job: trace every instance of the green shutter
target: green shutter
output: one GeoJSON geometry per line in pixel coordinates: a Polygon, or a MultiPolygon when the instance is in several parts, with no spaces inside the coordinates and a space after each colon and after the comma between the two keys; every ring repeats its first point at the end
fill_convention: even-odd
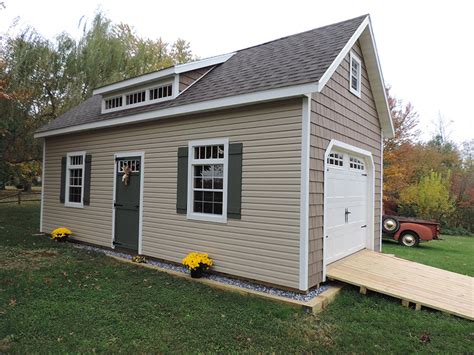
{"type": "Polygon", "coordinates": [[[67,157],[62,157],[61,160],[61,170],[60,189],[60,202],[63,203],[65,202],[65,194],[66,174],[66,167],[67,157]]]}
{"type": "Polygon", "coordinates": [[[84,187],[84,194],[83,201],[84,205],[90,205],[90,194],[91,174],[91,163],[92,157],[91,155],[87,155],[85,156],[84,187]]]}
{"type": "Polygon", "coordinates": [[[178,147],[178,158],[177,181],[177,198],[176,209],[177,213],[182,214],[187,214],[187,192],[188,170],[188,147],[178,147]]]}
{"type": "Polygon", "coordinates": [[[241,203],[242,181],[242,157],[243,143],[235,143],[233,144],[229,144],[228,169],[228,194],[227,217],[233,219],[241,219],[241,203]]]}

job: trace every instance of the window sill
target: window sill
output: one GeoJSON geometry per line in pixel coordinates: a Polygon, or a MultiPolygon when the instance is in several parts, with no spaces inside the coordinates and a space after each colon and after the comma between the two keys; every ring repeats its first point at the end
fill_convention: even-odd
{"type": "Polygon", "coordinates": [[[192,213],[188,213],[187,215],[187,219],[190,220],[194,220],[210,222],[221,223],[227,223],[227,218],[223,215],[221,216],[208,214],[192,213]]]}
{"type": "Polygon", "coordinates": [[[84,208],[84,205],[81,203],[77,203],[65,202],[64,205],[65,207],[80,208],[84,208]]]}
{"type": "Polygon", "coordinates": [[[354,89],[351,87],[350,90],[350,92],[359,98],[361,98],[361,91],[358,91],[354,89]]]}

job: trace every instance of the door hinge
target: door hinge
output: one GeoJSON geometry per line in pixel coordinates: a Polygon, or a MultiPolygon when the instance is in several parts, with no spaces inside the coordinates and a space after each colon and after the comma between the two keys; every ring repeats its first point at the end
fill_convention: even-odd
{"type": "Polygon", "coordinates": [[[368,176],[368,174],[366,173],[364,174],[361,175],[363,176],[368,176]]]}
{"type": "Polygon", "coordinates": [[[365,225],[361,226],[361,228],[366,228],[367,226],[368,225],[365,225]]]}
{"type": "Polygon", "coordinates": [[[122,204],[114,203],[114,207],[123,207],[123,205],[122,204]]]}

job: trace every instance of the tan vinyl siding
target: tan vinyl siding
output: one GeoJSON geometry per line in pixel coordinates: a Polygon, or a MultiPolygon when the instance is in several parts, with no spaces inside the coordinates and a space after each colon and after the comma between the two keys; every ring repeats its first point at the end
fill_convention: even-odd
{"type": "Polygon", "coordinates": [[[313,95],[311,110],[310,184],[309,259],[309,287],[314,286],[322,281],[323,259],[323,205],[324,157],[325,151],[331,139],[335,139],[361,148],[370,151],[373,156],[375,167],[375,208],[374,245],[376,250],[380,250],[380,240],[381,160],[381,130],[371,89],[359,44],[355,43],[353,50],[362,60],[361,99],[350,92],[349,87],[349,53],[321,92],[313,95]]]}
{"type": "Polygon", "coordinates": [[[184,90],[197,80],[200,78],[209,71],[212,67],[210,66],[208,67],[202,68],[187,72],[186,72],[179,74],[179,90],[180,92],[184,90]]]}
{"type": "Polygon", "coordinates": [[[110,247],[112,240],[112,220],[114,152],[144,151],[143,254],[179,263],[190,250],[208,252],[216,261],[215,271],[298,289],[299,261],[299,224],[301,137],[301,98],[280,102],[218,112],[93,131],[46,139],[45,199],[44,204],[44,230],[49,231],[58,226],[67,226],[73,230],[76,238],[82,241],[110,247]],[[179,146],[187,146],[189,140],[219,138],[228,137],[231,143],[243,142],[242,220],[230,220],[225,224],[187,220],[185,216],[176,213],[177,152],[179,146]],[[59,202],[60,172],[61,157],[72,151],[85,151],[92,156],[91,187],[91,203],[82,209],[66,207],[59,202]]]}

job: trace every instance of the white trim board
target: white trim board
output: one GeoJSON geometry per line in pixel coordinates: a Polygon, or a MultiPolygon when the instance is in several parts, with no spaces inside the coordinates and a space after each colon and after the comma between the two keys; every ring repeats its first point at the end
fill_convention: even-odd
{"type": "Polygon", "coordinates": [[[45,164],[46,154],[46,139],[43,139],[43,148],[42,155],[43,159],[42,162],[41,187],[41,195],[40,216],[40,232],[43,233],[44,231],[43,223],[43,219],[44,211],[43,213],[44,207],[44,200],[45,180],[45,170],[46,162],[45,164]]]}
{"type": "Polygon", "coordinates": [[[300,195],[300,255],[299,278],[299,289],[305,292],[308,288],[309,258],[309,184],[310,162],[310,157],[311,113],[311,94],[307,94],[303,99],[302,106],[302,114],[301,159],[301,172],[300,195]]]}
{"type": "Polygon", "coordinates": [[[374,250],[374,226],[375,222],[374,218],[375,198],[375,168],[372,153],[368,151],[334,139],[330,141],[330,142],[325,152],[324,159],[324,172],[323,222],[323,282],[326,281],[327,257],[326,235],[327,213],[327,204],[326,200],[327,192],[327,159],[330,153],[334,149],[341,151],[355,154],[365,158],[366,171],[367,171],[369,180],[367,192],[368,193],[367,216],[368,222],[366,246],[369,249],[374,250]]]}
{"type": "Polygon", "coordinates": [[[293,97],[300,97],[309,92],[317,92],[318,88],[317,84],[305,84],[303,85],[286,87],[246,94],[212,100],[174,107],[164,109],[156,111],[150,111],[138,114],[112,119],[57,129],[49,131],[36,133],[34,138],[39,138],[82,131],[99,128],[123,125],[156,119],[173,117],[186,114],[206,112],[218,109],[230,108],[254,103],[258,103],[293,97]]]}
{"type": "Polygon", "coordinates": [[[139,219],[138,244],[138,254],[142,255],[143,235],[143,211],[144,189],[144,181],[145,159],[145,152],[141,151],[133,151],[129,152],[118,152],[114,154],[113,161],[113,185],[112,208],[112,225],[111,248],[115,249],[114,241],[115,239],[115,207],[116,185],[117,181],[116,162],[117,158],[131,157],[135,157],[139,156],[141,158],[140,167],[140,196],[139,219]]]}

